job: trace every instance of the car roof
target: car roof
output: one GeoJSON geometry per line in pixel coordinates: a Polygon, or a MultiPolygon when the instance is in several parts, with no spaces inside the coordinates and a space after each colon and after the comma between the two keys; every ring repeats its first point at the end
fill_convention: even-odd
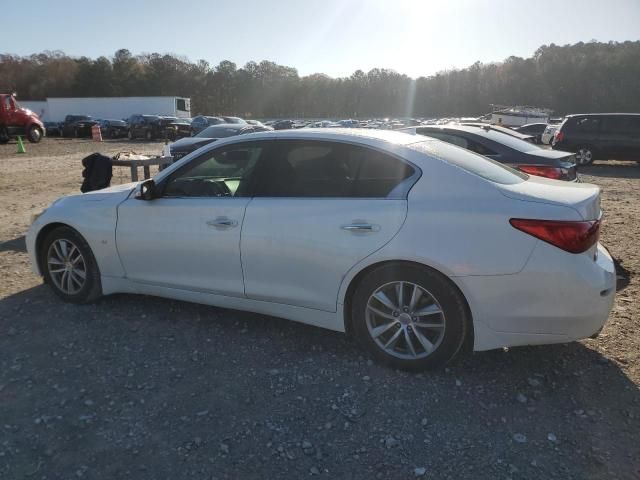
{"type": "Polygon", "coordinates": [[[640,113],[630,113],[618,112],[616,113],[596,113],[576,114],[572,114],[565,116],[568,118],[574,117],[595,116],[640,116],[640,113]]]}
{"type": "Polygon", "coordinates": [[[437,141],[423,137],[418,137],[401,132],[396,131],[352,128],[347,129],[305,128],[305,129],[259,132],[243,135],[242,140],[249,138],[256,139],[266,139],[311,140],[343,141],[347,142],[351,141],[365,144],[374,145],[392,144],[404,146],[425,141],[437,141]]]}

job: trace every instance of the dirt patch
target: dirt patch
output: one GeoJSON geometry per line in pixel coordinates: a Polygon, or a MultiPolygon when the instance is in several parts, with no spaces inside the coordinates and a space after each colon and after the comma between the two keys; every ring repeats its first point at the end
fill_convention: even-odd
{"type": "MultiPolygon", "coordinates": [[[[95,151],[111,155],[122,150],[159,154],[163,144],[111,141],[98,144],[88,141],[48,139],[37,145],[27,144],[27,155],[14,155],[15,145],[0,146],[0,390],[0,478],[102,478],[106,479],[211,478],[405,478],[607,478],[630,479],[640,478],[640,331],[639,308],[640,168],[633,163],[613,162],[582,169],[583,179],[602,186],[605,217],[602,240],[619,263],[621,274],[615,309],[599,338],[563,345],[521,348],[472,354],[443,371],[413,375],[380,367],[344,335],[269,317],[147,297],[115,295],[87,307],[61,304],[30,270],[22,239],[32,213],[62,195],[80,191],[80,159],[95,151]]],[[[116,169],[114,183],[129,181],[127,169],[116,169]]]]}

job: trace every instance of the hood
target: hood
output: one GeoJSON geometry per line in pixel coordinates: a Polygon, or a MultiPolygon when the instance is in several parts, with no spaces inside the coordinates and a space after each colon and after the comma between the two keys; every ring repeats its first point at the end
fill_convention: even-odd
{"type": "Polygon", "coordinates": [[[183,138],[171,144],[170,145],[171,152],[190,152],[195,150],[203,146],[211,143],[217,140],[212,138],[194,137],[186,137],[188,138],[183,138]]]}
{"type": "Polygon", "coordinates": [[[100,201],[108,198],[112,198],[119,195],[124,197],[123,199],[127,197],[130,193],[140,182],[132,182],[125,184],[117,185],[99,190],[88,192],[77,196],[88,201],[100,201]]]}

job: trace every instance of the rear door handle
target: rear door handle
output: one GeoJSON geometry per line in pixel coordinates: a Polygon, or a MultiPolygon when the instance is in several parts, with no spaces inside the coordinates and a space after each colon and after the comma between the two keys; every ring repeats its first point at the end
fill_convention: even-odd
{"type": "Polygon", "coordinates": [[[230,219],[226,217],[220,217],[213,220],[206,221],[206,225],[218,228],[231,228],[237,226],[238,222],[234,220],[230,219]]]}
{"type": "Polygon", "coordinates": [[[354,232],[374,232],[379,231],[380,227],[376,225],[365,223],[352,223],[354,224],[343,225],[341,228],[344,230],[354,232]]]}

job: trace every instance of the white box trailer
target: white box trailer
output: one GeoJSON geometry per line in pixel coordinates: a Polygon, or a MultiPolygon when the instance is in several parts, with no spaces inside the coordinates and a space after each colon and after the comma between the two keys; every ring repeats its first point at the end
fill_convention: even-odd
{"type": "Polygon", "coordinates": [[[190,99],[185,97],[169,96],[158,96],[154,97],[101,97],[47,98],[43,113],[41,115],[42,107],[35,111],[43,121],[62,122],[67,115],[87,115],[101,119],[126,119],[134,114],[173,116],[180,118],[187,118],[191,117],[190,106],[190,99]]]}

